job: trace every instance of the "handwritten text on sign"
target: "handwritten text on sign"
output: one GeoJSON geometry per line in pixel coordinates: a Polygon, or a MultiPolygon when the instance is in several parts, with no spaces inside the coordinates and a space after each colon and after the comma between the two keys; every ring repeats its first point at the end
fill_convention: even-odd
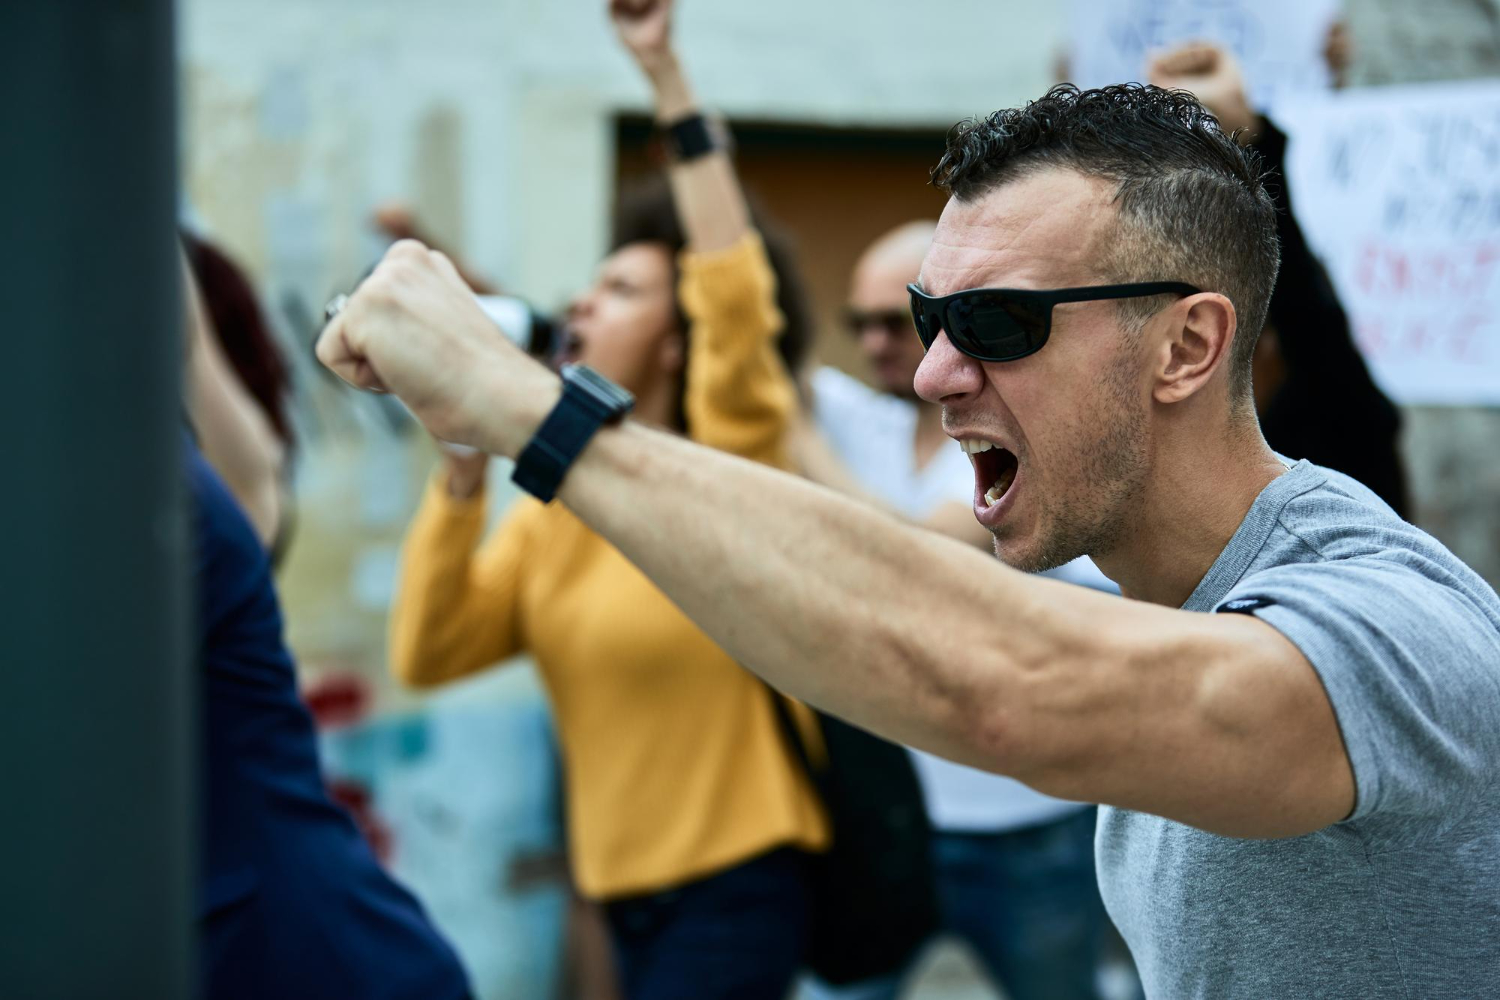
{"type": "Polygon", "coordinates": [[[1084,88],[1124,82],[1144,82],[1148,60],[1154,53],[1186,42],[1211,41],[1229,48],[1241,63],[1253,101],[1260,107],[1275,107],[1292,94],[1326,91],[1330,78],[1322,53],[1329,27],[1337,14],[1338,0],[1073,0],[1071,10],[1071,79],[1084,88]]]}
{"type": "Polygon", "coordinates": [[[1399,402],[1425,404],[1500,404],[1500,189],[1500,84],[1445,84],[1351,91],[1326,100],[1282,108],[1278,118],[1291,137],[1288,168],[1291,198],[1310,241],[1326,262],[1349,311],[1357,340],[1379,382],[1399,402]]]}

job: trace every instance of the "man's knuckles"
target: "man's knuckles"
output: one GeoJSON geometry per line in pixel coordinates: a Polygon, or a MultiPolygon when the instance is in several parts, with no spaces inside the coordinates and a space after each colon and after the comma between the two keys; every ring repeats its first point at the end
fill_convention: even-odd
{"type": "Polygon", "coordinates": [[[398,307],[402,281],[395,271],[383,264],[361,284],[344,311],[353,323],[367,321],[374,315],[389,312],[398,307]]]}
{"type": "Polygon", "coordinates": [[[428,248],[418,240],[408,238],[396,241],[387,250],[382,263],[415,262],[422,262],[426,260],[428,252],[428,248]]]}

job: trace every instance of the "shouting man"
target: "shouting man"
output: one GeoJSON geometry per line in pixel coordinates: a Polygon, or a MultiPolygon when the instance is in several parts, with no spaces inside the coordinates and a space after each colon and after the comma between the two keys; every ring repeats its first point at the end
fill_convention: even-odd
{"type": "Polygon", "coordinates": [[[934,176],[951,194],[911,298],[926,353],[915,385],[974,464],[974,514],[993,534],[1000,561],[809,484],[623,420],[629,398],[585,370],[554,375],[498,337],[447,260],[415,243],[399,243],[321,337],[320,358],[353,384],[396,392],[436,434],[517,459],[517,481],[564,503],[626,555],[735,658],[782,690],[901,742],[1019,779],[1057,797],[1103,803],[1097,845],[1103,894],[1153,996],[1428,996],[1500,994],[1500,599],[1474,572],[1352,480],[1305,462],[1289,464],[1264,444],[1252,404],[1250,363],[1277,269],[1276,221],[1253,159],[1185,92],[1122,85],[1084,92],[1068,87],[956,130],[934,176]],[[1024,574],[1089,554],[1134,603],[1024,574]]]}

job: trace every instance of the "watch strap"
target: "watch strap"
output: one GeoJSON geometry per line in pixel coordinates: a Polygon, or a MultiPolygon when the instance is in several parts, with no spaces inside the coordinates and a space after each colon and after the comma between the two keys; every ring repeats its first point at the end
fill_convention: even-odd
{"type": "Polygon", "coordinates": [[[720,130],[702,112],[695,112],[667,125],[661,130],[669,157],[673,162],[689,162],[720,148],[727,148],[728,144],[717,134],[720,130]]]}
{"type": "MultiPolygon", "coordinates": [[[[632,399],[620,389],[620,399],[608,402],[565,370],[561,397],[518,457],[511,477],[514,483],[543,502],[552,501],[568,469],[601,426],[620,419],[631,409],[632,399]]],[[[603,378],[590,372],[596,380],[603,378]]]]}

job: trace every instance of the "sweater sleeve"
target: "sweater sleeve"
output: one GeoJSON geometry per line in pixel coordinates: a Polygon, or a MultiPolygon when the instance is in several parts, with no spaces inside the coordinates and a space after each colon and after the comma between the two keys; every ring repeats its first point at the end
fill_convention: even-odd
{"type": "Polygon", "coordinates": [[[523,498],[476,551],[485,520],[484,493],[464,500],[453,498],[438,476],[431,482],[403,546],[402,567],[390,616],[390,656],[393,675],[407,686],[428,687],[470,674],[519,652],[522,646],[518,609],[521,568],[529,537],[530,503],[523,498]]]}
{"type": "Polygon", "coordinates": [[[707,253],[685,252],[681,259],[681,298],[691,326],[685,401],[690,436],[698,442],[739,456],[784,468],[791,466],[784,440],[797,407],[795,387],[775,346],[785,322],[776,304],[776,280],[759,234],[752,232],[730,248],[707,253]]]}

